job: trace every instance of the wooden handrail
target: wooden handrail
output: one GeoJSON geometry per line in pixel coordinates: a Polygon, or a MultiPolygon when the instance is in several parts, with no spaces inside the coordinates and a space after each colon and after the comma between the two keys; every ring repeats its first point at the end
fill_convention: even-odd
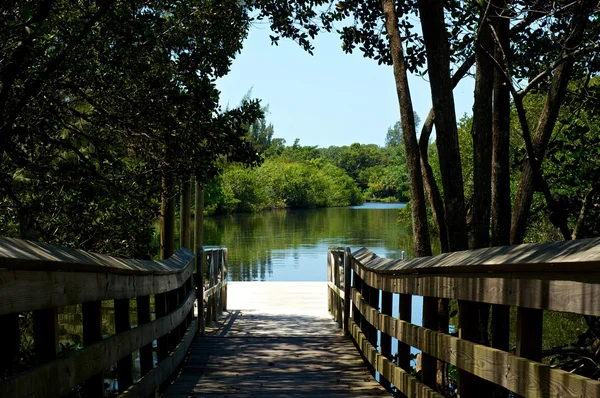
{"type": "MultiPolygon", "coordinates": [[[[381,258],[364,248],[350,254],[348,249],[344,252],[338,249],[329,251],[328,274],[330,309],[334,320],[343,324],[373,368],[381,374],[382,385],[390,388],[391,384],[408,396],[435,396],[435,378],[427,378],[425,372],[435,373],[435,358],[456,366],[460,371],[503,387],[519,396],[548,397],[600,397],[600,382],[550,367],[540,363],[535,351],[541,349],[541,310],[550,310],[600,316],[600,304],[596,301],[600,290],[600,238],[576,241],[523,245],[461,252],[408,260],[393,260],[381,258]],[[379,309],[379,293],[385,294],[398,293],[410,300],[411,295],[424,296],[424,318],[435,316],[437,298],[459,299],[459,303],[474,303],[497,304],[503,307],[516,306],[518,310],[517,343],[517,355],[410,323],[392,315],[390,307],[379,309]],[[424,356],[434,360],[423,366],[423,383],[408,373],[408,351],[399,352],[394,364],[384,346],[384,336],[396,338],[398,342],[421,350],[424,356]],[[350,280],[344,288],[335,279],[336,268],[350,280]],[[381,345],[377,351],[377,334],[380,333],[381,345]]],[[[467,388],[461,389],[461,396],[477,396],[477,391],[467,388]]],[[[459,317],[469,315],[470,305],[459,306],[459,317]]]]}
{"type": "Polygon", "coordinates": [[[0,351],[0,378],[0,393],[1,397],[34,396],[38,397],[63,395],[82,383],[84,396],[102,396],[104,392],[103,371],[117,364],[119,391],[125,396],[146,396],[158,389],[175,373],[183,360],[193,338],[205,323],[209,323],[225,307],[227,271],[227,250],[223,248],[199,248],[199,257],[184,248],[165,261],[124,259],[41,243],[4,238],[0,238],[0,323],[3,327],[3,345],[9,349],[0,351]],[[58,308],[74,304],[83,304],[83,348],[58,359],[58,308]],[[19,347],[18,314],[33,312],[33,326],[36,336],[34,344],[38,366],[17,374],[12,371],[13,361],[19,347]],[[101,338],[102,304],[103,300],[115,300],[117,334],[105,339],[101,338]],[[140,349],[141,378],[134,383],[131,370],[133,363],[130,354],[140,349]],[[130,308],[129,299],[137,298],[139,326],[131,329],[129,316],[130,308]],[[158,339],[159,361],[154,367],[152,359],[152,342],[158,339]],[[150,321],[150,295],[155,296],[156,320],[150,321]],[[200,303],[199,320],[194,319],[194,304],[199,297],[200,303]],[[204,281],[197,290],[194,280],[204,281]]]}

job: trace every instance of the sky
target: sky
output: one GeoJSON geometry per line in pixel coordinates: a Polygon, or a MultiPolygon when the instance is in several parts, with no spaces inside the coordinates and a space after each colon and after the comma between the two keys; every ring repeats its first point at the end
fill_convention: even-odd
{"type": "MultiPolygon", "coordinates": [[[[387,130],[399,120],[399,109],[392,68],[363,57],[360,51],[348,55],[342,51],[340,38],[335,34],[322,33],[314,40],[314,56],[304,51],[294,41],[281,39],[278,46],[272,46],[269,36],[271,32],[267,25],[258,25],[252,27],[240,53],[233,62],[230,73],[216,82],[221,93],[220,100],[222,106],[236,107],[250,90],[253,98],[260,98],[262,105],[268,105],[269,111],[265,119],[274,126],[274,138],[284,138],[287,145],[292,145],[297,138],[300,144],[321,147],[349,145],[353,143],[384,145],[387,130]]],[[[429,83],[420,76],[408,76],[415,113],[424,121],[431,106],[429,83]]],[[[457,117],[472,113],[473,79],[467,79],[454,89],[457,117]]]]}

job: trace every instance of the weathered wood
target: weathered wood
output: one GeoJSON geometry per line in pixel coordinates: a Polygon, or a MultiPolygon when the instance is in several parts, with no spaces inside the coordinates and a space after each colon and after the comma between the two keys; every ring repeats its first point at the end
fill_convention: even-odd
{"type": "Polygon", "coordinates": [[[542,357],[542,343],[543,321],[543,311],[539,310],[524,308],[517,308],[517,355],[535,361],[541,361],[542,357]]]}
{"type": "MultiPolygon", "coordinates": [[[[356,260],[352,257],[350,268],[353,275],[352,280],[353,278],[353,288],[360,292],[362,289],[362,280],[358,269],[358,265],[354,263],[356,260]]],[[[360,313],[353,300],[352,301],[352,317],[355,323],[360,327],[362,327],[362,318],[360,313]]]]}
{"type": "Polygon", "coordinates": [[[179,254],[184,255],[185,262],[177,272],[157,275],[127,275],[107,273],[105,268],[103,273],[80,272],[39,272],[0,270],[0,314],[30,311],[47,308],[52,308],[78,304],[84,302],[109,300],[113,299],[130,298],[165,292],[175,287],[181,286],[193,272],[194,266],[193,255],[187,251],[179,251],[172,259],[179,254]]]}
{"type": "Polygon", "coordinates": [[[415,258],[406,260],[394,260],[381,258],[365,248],[352,253],[356,260],[366,267],[379,273],[400,275],[417,273],[421,274],[430,273],[440,274],[447,273],[498,272],[585,272],[589,271],[596,272],[600,263],[600,238],[589,239],[496,247],[440,254],[435,256],[415,258]]]}
{"type": "Polygon", "coordinates": [[[370,307],[358,291],[353,290],[353,300],[359,308],[366,321],[374,323],[378,329],[395,337],[433,356],[496,384],[504,387],[520,395],[530,397],[595,397],[600,396],[600,382],[581,376],[562,371],[540,363],[489,347],[473,343],[453,336],[438,332],[387,316],[370,307]]]}
{"type": "MultiPolygon", "coordinates": [[[[179,294],[178,289],[176,289],[166,293],[167,309],[167,314],[174,310],[179,306],[179,294]]],[[[179,342],[180,341],[179,328],[175,327],[169,332],[167,340],[168,344],[168,352],[172,352],[179,342]]]]}
{"type": "Polygon", "coordinates": [[[333,313],[333,296],[334,294],[332,289],[336,286],[333,282],[333,254],[331,249],[327,249],[327,283],[329,287],[327,291],[327,308],[334,318],[336,317],[333,313]]]}
{"type": "MultiPolygon", "coordinates": [[[[155,295],[155,314],[156,320],[163,318],[168,314],[167,297],[167,293],[161,293],[155,295]]],[[[168,335],[164,334],[157,338],[157,359],[159,363],[168,356],[168,335]]]]}
{"type": "Polygon", "coordinates": [[[352,321],[351,328],[352,335],[363,355],[371,365],[375,369],[387,379],[391,381],[398,389],[402,393],[410,397],[431,397],[442,398],[443,396],[439,394],[419,381],[401,368],[397,366],[391,361],[379,354],[375,347],[371,344],[356,324],[352,321]]]}
{"type": "MultiPolygon", "coordinates": [[[[480,328],[480,303],[469,301],[459,301],[459,338],[481,344],[482,334],[480,328]]],[[[494,387],[489,383],[474,375],[466,371],[459,369],[458,375],[459,377],[459,394],[461,398],[488,396],[492,396],[494,387]]],[[[487,328],[487,324],[484,326],[487,328]]]]}
{"type": "Polygon", "coordinates": [[[349,333],[350,305],[350,293],[352,286],[352,275],[353,271],[350,265],[351,259],[351,252],[349,247],[346,247],[344,251],[344,296],[342,297],[343,301],[343,313],[344,311],[343,320],[343,328],[344,334],[348,335],[349,333]]]}
{"type": "Polygon", "coordinates": [[[223,397],[234,393],[244,396],[330,396],[339,397],[389,396],[368,373],[365,365],[351,340],[341,335],[337,326],[331,319],[327,310],[327,284],[322,282],[233,282],[228,284],[229,312],[215,324],[215,330],[207,329],[207,336],[195,340],[179,376],[165,393],[164,397],[189,396],[201,395],[223,397]]]}
{"type": "MultiPolygon", "coordinates": [[[[136,299],[137,308],[138,326],[141,326],[151,322],[150,296],[141,296],[136,299]]],[[[140,372],[142,377],[153,369],[153,364],[152,343],[142,346],[139,351],[140,363],[140,372]]]]}
{"type": "MultiPolygon", "coordinates": [[[[84,302],[82,306],[83,328],[83,344],[85,348],[92,346],[103,339],[102,332],[102,301],[95,301],[93,302],[84,302]]],[[[82,379],[84,381],[83,390],[84,396],[89,397],[104,397],[104,375],[103,373],[104,367],[82,379]]],[[[0,391],[4,386],[0,383],[0,391]]],[[[45,388],[48,386],[39,386],[45,388]]]]}
{"type": "Polygon", "coordinates": [[[194,338],[197,333],[198,325],[198,320],[193,320],[185,334],[181,342],[174,351],[157,366],[132,386],[121,394],[119,397],[144,397],[153,396],[155,392],[166,379],[175,371],[185,358],[194,338]]]}
{"type": "MultiPolygon", "coordinates": [[[[191,293],[182,306],[170,314],[149,323],[94,343],[79,351],[74,352],[70,356],[44,364],[10,379],[0,382],[0,396],[5,397],[36,396],[44,396],[45,391],[50,391],[55,395],[64,395],[77,385],[87,380],[86,387],[91,388],[85,390],[86,396],[100,396],[98,391],[104,392],[103,378],[99,384],[88,385],[92,376],[97,375],[118,361],[141,347],[166,334],[181,323],[193,308],[195,296],[191,293]]],[[[84,303],[84,344],[93,337],[97,337],[99,333],[91,333],[100,330],[97,324],[101,323],[101,316],[93,317],[89,315],[101,314],[101,307],[92,302],[88,307],[84,303]],[[86,339],[87,330],[91,331],[86,339]],[[88,319],[89,324],[86,320],[86,314],[88,319]]],[[[98,382],[98,378],[94,378],[93,382],[98,382]]]]}
{"type": "MultiPolygon", "coordinates": [[[[115,330],[117,334],[131,330],[130,315],[130,299],[116,299],[114,302],[115,330]]],[[[130,353],[117,361],[117,379],[119,392],[123,392],[130,386],[133,384],[133,371],[132,354],[130,353]]]]}
{"type": "Polygon", "coordinates": [[[367,269],[354,260],[354,269],[365,282],[382,290],[397,293],[473,301],[523,307],[575,313],[587,315],[600,316],[600,301],[593,299],[600,294],[600,272],[577,273],[573,272],[557,272],[535,273],[525,272],[456,274],[433,275],[429,274],[399,275],[383,274],[367,269]]]}
{"type": "Polygon", "coordinates": [[[205,325],[205,302],[204,298],[205,282],[204,273],[206,258],[206,254],[203,248],[201,246],[197,249],[196,272],[196,285],[197,291],[198,313],[199,322],[198,329],[199,334],[203,335],[205,332],[206,323],[205,325]]]}
{"type": "Polygon", "coordinates": [[[38,364],[50,361],[56,359],[59,350],[58,333],[58,314],[56,308],[49,308],[51,309],[38,310],[33,312],[33,316],[34,340],[36,360],[38,364]]]}
{"type": "MultiPolygon", "coordinates": [[[[336,286],[335,285],[333,282],[328,282],[328,288],[330,289],[330,293],[333,293],[334,296],[337,296],[342,298],[343,300],[345,296],[345,292],[336,286]]],[[[333,308],[329,311],[333,310],[333,308]]]]}
{"type": "Polygon", "coordinates": [[[223,306],[223,311],[227,310],[227,290],[228,268],[228,251],[225,247],[222,250],[223,259],[222,270],[222,277],[223,285],[221,289],[221,294],[223,306]]]}
{"type": "Polygon", "coordinates": [[[182,181],[182,187],[180,209],[180,247],[183,248],[192,249],[190,237],[191,208],[191,184],[190,180],[184,178],[182,181]]]}
{"type": "Polygon", "coordinates": [[[166,260],[142,260],[118,258],[50,244],[0,237],[0,268],[14,270],[39,271],[55,271],[100,272],[108,272],[116,274],[141,275],[151,275],[174,274],[179,273],[193,257],[192,253],[186,250],[180,250],[172,256],[166,260]]]}
{"type": "MultiPolygon", "coordinates": [[[[409,323],[412,321],[412,296],[407,294],[399,294],[399,314],[398,318],[409,323]]],[[[397,355],[398,359],[397,363],[404,371],[409,372],[411,371],[410,362],[410,346],[404,342],[398,339],[397,355]]]]}
{"type": "MultiPolygon", "coordinates": [[[[380,337],[380,351],[381,355],[390,360],[392,360],[392,337],[388,334],[381,332],[380,337]]],[[[381,312],[391,317],[392,315],[393,294],[391,293],[382,291],[381,296],[381,312]]],[[[390,382],[392,381],[382,376],[380,382],[385,389],[389,391],[391,388],[390,382]]]]}

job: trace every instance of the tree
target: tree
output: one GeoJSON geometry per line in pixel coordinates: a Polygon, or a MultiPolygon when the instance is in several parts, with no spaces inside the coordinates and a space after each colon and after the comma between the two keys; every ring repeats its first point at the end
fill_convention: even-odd
{"type": "MultiPolygon", "coordinates": [[[[399,121],[394,124],[394,126],[389,128],[388,127],[388,131],[386,135],[385,144],[386,147],[398,147],[402,146],[402,129],[401,122],[399,121]]],[[[421,122],[419,116],[414,112],[415,129],[417,129],[421,122]]]]}
{"type": "MultiPolygon", "coordinates": [[[[571,2],[513,1],[490,0],[485,2],[421,0],[415,6],[412,2],[382,0],[361,2],[349,1],[330,3],[325,1],[291,2],[281,9],[268,6],[262,8],[261,15],[272,17],[272,27],[279,35],[295,39],[306,49],[311,50],[310,37],[314,37],[319,28],[314,21],[319,16],[324,29],[339,31],[345,51],[351,52],[357,48],[367,57],[392,65],[398,94],[411,191],[411,202],[415,248],[419,256],[428,253],[428,231],[423,227],[424,207],[423,185],[427,188],[428,198],[438,226],[447,230],[446,235],[440,234],[442,246],[451,251],[468,249],[468,233],[465,206],[466,199],[470,201],[473,207],[471,228],[472,248],[489,245],[489,226],[493,227],[493,244],[507,244],[507,221],[511,214],[508,184],[509,168],[505,153],[509,139],[509,92],[516,107],[527,151],[513,209],[510,243],[522,243],[534,189],[540,187],[553,221],[566,239],[571,236],[563,207],[555,199],[540,166],[548,146],[570,79],[598,73],[598,60],[592,55],[600,49],[596,42],[599,25],[597,2],[584,0],[571,2]],[[476,87],[474,98],[476,116],[473,121],[473,168],[476,175],[472,199],[464,197],[464,184],[452,89],[475,64],[476,87]],[[429,74],[433,106],[424,124],[420,145],[417,149],[409,87],[406,77],[408,71],[429,74]],[[526,113],[522,105],[523,99],[532,89],[546,96],[545,105],[537,121],[535,138],[531,138],[526,113]],[[442,189],[438,189],[427,164],[427,140],[435,124],[442,189]],[[419,16],[421,36],[411,23],[419,16]],[[514,85],[515,81],[529,83],[519,91],[514,85]],[[342,28],[334,27],[335,23],[345,24],[342,28]],[[491,212],[492,201],[498,210],[491,212]],[[327,10],[318,14],[315,9],[327,10]],[[451,76],[451,66],[456,68],[451,76]]],[[[460,333],[464,338],[479,342],[488,338],[486,308],[464,308],[460,316],[472,317],[461,323],[460,333]]],[[[476,378],[461,382],[461,394],[491,394],[476,378]]],[[[493,345],[501,347],[508,335],[504,332],[495,336],[493,345]]],[[[430,364],[424,364],[425,379],[430,386],[430,364]]],[[[506,308],[494,315],[506,319],[506,308]]],[[[440,304],[442,329],[445,308],[440,304]]],[[[444,382],[438,378],[438,387],[444,391],[444,382]]]]}
{"type": "Polygon", "coordinates": [[[127,255],[148,253],[149,220],[156,217],[155,196],[161,192],[160,177],[168,176],[167,195],[174,196],[178,178],[196,175],[199,181],[206,181],[220,170],[219,158],[255,163],[260,159],[245,141],[245,127],[262,115],[257,101],[245,101],[239,108],[223,111],[219,109],[215,79],[226,73],[247,32],[249,21],[246,8],[237,2],[192,1],[188,2],[152,1],[142,3],[131,1],[74,2],[59,0],[9,1],[1,4],[0,37],[4,46],[0,63],[0,195],[4,233],[81,247],[85,249],[127,255]],[[120,221],[131,228],[115,228],[113,224],[120,221]],[[69,219],[79,219],[82,223],[71,223],[69,219]]]}

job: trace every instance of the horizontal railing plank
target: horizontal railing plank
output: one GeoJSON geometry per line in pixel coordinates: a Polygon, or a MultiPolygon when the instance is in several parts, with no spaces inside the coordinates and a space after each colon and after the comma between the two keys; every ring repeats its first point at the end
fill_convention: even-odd
{"type": "Polygon", "coordinates": [[[417,398],[425,397],[430,398],[442,398],[443,396],[431,389],[388,359],[381,355],[371,343],[367,339],[356,323],[353,320],[350,324],[350,332],[360,350],[369,363],[381,374],[407,396],[417,398]]]}
{"type": "Polygon", "coordinates": [[[153,394],[160,386],[177,368],[183,361],[196,334],[198,329],[198,321],[194,319],[188,328],[181,342],[171,354],[157,365],[154,369],[149,372],[122,394],[118,397],[141,397],[145,398],[153,394]]]}
{"type": "Polygon", "coordinates": [[[186,249],[181,249],[168,259],[156,261],[118,258],[50,244],[7,238],[0,238],[0,269],[39,271],[59,271],[115,273],[134,275],[158,275],[179,273],[194,257],[193,253],[186,249]]]}
{"type": "Polygon", "coordinates": [[[440,254],[435,256],[417,258],[406,260],[394,260],[381,258],[364,248],[353,253],[354,257],[368,269],[384,274],[392,274],[396,275],[420,273],[433,273],[438,274],[464,272],[468,273],[509,272],[557,272],[561,271],[574,272],[600,271],[600,238],[589,239],[496,247],[440,254]]]}
{"type": "Polygon", "coordinates": [[[205,291],[204,290],[203,296],[205,300],[212,296],[213,295],[224,286],[228,283],[226,282],[228,281],[224,280],[213,286],[205,291]]]}
{"type": "Polygon", "coordinates": [[[88,302],[125,298],[133,298],[153,294],[163,293],[180,287],[193,274],[195,265],[192,257],[178,273],[139,275],[130,275],[106,273],[76,272],[56,272],[0,270],[0,315],[12,313],[31,311],[47,308],[51,308],[88,302]]]}
{"type": "Polygon", "coordinates": [[[328,283],[328,287],[337,295],[342,299],[346,298],[345,297],[345,292],[343,291],[334,284],[333,282],[329,281],[328,283]]]}
{"type": "Polygon", "coordinates": [[[522,272],[514,272],[498,274],[463,273],[435,275],[431,274],[392,275],[379,273],[366,267],[357,261],[353,261],[353,268],[368,285],[387,292],[472,301],[574,313],[596,316],[600,316],[600,301],[595,299],[600,293],[600,272],[589,273],[565,272],[540,273],[522,272]]]}
{"type": "Polygon", "coordinates": [[[120,359],[147,344],[166,334],[180,324],[192,309],[196,297],[194,292],[190,292],[183,304],[166,316],[116,335],[78,351],[65,358],[59,359],[42,365],[26,372],[0,382],[0,397],[15,397],[30,396],[35,397],[63,395],[92,376],[110,367],[120,359]]]}
{"type": "Polygon", "coordinates": [[[353,288],[352,293],[353,300],[363,318],[379,330],[403,342],[452,365],[506,388],[522,396],[533,397],[600,397],[600,382],[595,380],[553,368],[540,363],[522,358],[510,353],[489,347],[477,344],[449,335],[418,326],[383,314],[370,306],[359,292],[353,288]]]}

